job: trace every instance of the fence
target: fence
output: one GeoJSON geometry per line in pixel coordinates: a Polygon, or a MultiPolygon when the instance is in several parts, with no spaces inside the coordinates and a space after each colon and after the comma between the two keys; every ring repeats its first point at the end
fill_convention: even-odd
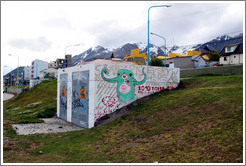
{"type": "Polygon", "coordinates": [[[22,93],[22,88],[18,88],[17,90],[17,87],[5,87],[6,92],[9,93],[13,94],[17,94],[18,91],[18,94],[22,93]]]}
{"type": "Polygon", "coordinates": [[[243,74],[243,65],[228,65],[224,66],[210,67],[202,68],[188,69],[180,70],[180,77],[186,77],[202,75],[222,75],[239,74],[243,74]]]}

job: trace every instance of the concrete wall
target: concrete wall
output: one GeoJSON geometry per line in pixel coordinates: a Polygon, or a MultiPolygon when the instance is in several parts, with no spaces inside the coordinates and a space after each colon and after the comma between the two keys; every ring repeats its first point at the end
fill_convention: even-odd
{"type": "Polygon", "coordinates": [[[17,90],[17,87],[7,87],[5,88],[7,93],[15,94],[19,93],[18,94],[22,93],[22,88],[18,88],[17,90]]]}
{"type": "Polygon", "coordinates": [[[37,85],[41,83],[43,81],[48,79],[41,79],[39,80],[30,80],[29,86],[29,90],[30,89],[37,85]]]}
{"type": "Polygon", "coordinates": [[[211,67],[201,68],[193,69],[193,68],[181,70],[180,73],[180,77],[199,76],[197,75],[218,75],[235,74],[243,74],[243,65],[224,65],[226,66],[211,67]]]}
{"type": "Polygon", "coordinates": [[[175,88],[178,86],[180,79],[180,70],[177,68],[168,68],[158,67],[142,66],[131,64],[109,64],[97,63],[95,67],[95,77],[96,75],[95,84],[96,93],[95,96],[95,120],[101,117],[106,114],[111,113],[120,108],[138,99],[143,97],[154,93],[159,91],[163,89],[169,89],[175,88]]]}
{"type": "Polygon", "coordinates": [[[64,119],[68,121],[84,127],[84,122],[75,120],[77,117],[82,118],[85,114],[89,117],[83,121],[88,120],[88,125],[84,128],[89,128],[94,127],[94,122],[99,118],[107,114],[109,114],[126,105],[138,99],[143,97],[165,89],[172,89],[177,87],[180,81],[180,70],[177,68],[167,68],[159,67],[141,66],[126,62],[116,63],[109,63],[113,61],[109,61],[99,62],[101,61],[96,61],[90,64],[82,65],[58,70],[58,74],[57,113],[58,117],[62,117],[65,113],[61,112],[66,108],[67,112],[64,119]],[[78,81],[73,77],[74,73],[81,72],[81,76],[85,71],[89,71],[89,81],[88,85],[84,84],[83,86],[78,85],[78,81]],[[61,74],[67,74],[67,86],[61,79],[61,74]],[[83,108],[88,105],[88,114],[83,108]],[[82,91],[87,91],[83,98],[82,91]],[[81,105],[81,108],[74,108],[78,105],[81,105]],[[62,102],[67,100],[67,105],[62,102]],[[77,91],[77,87],[82,87],[77,91]],[[77,116],[78,111],[80,115],[77,116]]]}

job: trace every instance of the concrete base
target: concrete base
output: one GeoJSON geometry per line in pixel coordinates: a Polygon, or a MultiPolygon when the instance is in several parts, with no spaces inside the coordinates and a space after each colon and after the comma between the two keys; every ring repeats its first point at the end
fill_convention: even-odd
{"type": "Polygon", "coordinates": [[[61,119],[55,118],[44,118],[46,119],[41,119],[45,121],[45,123],[41,123],[23,124],[13,124],[12,126],[18,135],[26,135],[33,134],[50,133],[65,132],[79,130],[83,130],[84,128],[79,127],[75,125],[61,119]]]}

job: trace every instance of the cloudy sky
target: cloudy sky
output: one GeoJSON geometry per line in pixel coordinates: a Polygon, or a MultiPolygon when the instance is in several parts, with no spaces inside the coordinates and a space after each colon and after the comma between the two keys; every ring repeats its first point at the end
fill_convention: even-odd
{"type": "MultiPolygon", "coordinates": [[[[15,1],[1,1],[1,66],[4,74],[17,67],[17,55],[19,58],[19,66],[30,66],[32,61],[36,59],[44,60],[49,62],[58,58],[64,58],[65,52],[74,55],[78,54],[98,45],[111,49],[121,46],[127,43],[140,42],[147,44],[147,29],[148,7],[155,5],[173,5],[168,8],[151,8],[150,13],[150,31],[165,37],[169,48],[174,45],[189,45],[202,43],[221,35],[227,34],[232,36],[240,32],[244,32],[245,2],[236,2],[232,1],[218,2],[205,1],[201,3],[183,1],[179,3],[172,1],[137,1],[133,2],[129,1],[101,1],[75,1],[71,2],[67,1],[55,1],[51,2],[45,1],[25,1],[21,2],[15,1]],[[79,46],[71,46],[71,45],[79,44],[79,46]],[[14,56],[7,56],[10,54],[14,56]]],[[[150,36],[150,42],[159,46],[164,45],[163,39],[154,36],[150,36]]]]}

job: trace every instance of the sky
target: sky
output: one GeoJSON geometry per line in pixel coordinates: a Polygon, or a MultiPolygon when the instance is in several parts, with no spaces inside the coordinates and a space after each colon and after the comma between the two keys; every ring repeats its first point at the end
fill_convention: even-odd
{"type": "MultiPolygon", "coordinates": [[[[232,36],[245,31],[245,2],[231,1],[217,2],[211,1],[197,2],[182,1],[178,2],[174,1],[1,1],[1,64],[3,75],[14,69],[18,66],[31,66],[31,62],[36,59],[46,60],[47,62],[54,61],[58,58],[64,58],[65,54],[70,54],[73,56],[83,52],[92,47],[100,45],[111,50],[127,43],[147,43],[148,35],[148,10],[150,6],[163,5],[173,5],[170,7],[156,7],[150,9],[149,18],[150,31],[162,36],[166,39],[167,47],[188,45],[203,43],[222,35],[227,34],[232,36]]],[[[164,40],[156,36],[150,35],[150,42],[158,46],[164,46],[164,40]]]]}

